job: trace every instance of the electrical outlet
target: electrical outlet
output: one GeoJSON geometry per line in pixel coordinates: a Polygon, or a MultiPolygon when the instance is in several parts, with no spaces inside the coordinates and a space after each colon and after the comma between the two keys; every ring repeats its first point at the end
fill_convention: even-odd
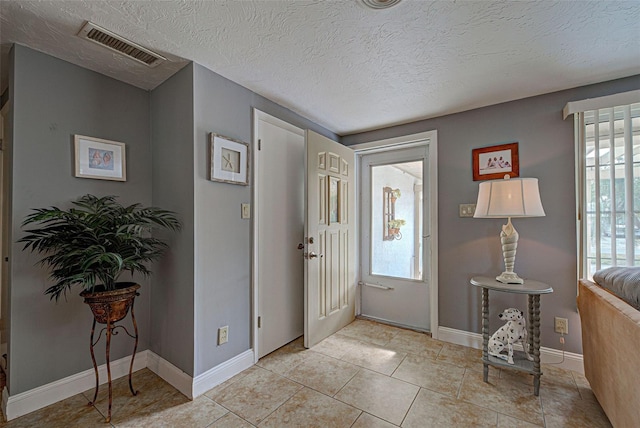
{"type": "Polygon", "coordinates": [[[564,318],[555,317],[555,332],[559,334],[564,334],[562,335],[568,334],[568,319],[564,318]]]}
{"type": "Polygon", "coordinates": [[[459,207],[459,217],[473,217],[476,208],[476,204],[460,204],[459,207]]]}
{"type": "Polygon", "coordinates": [[[228,342],[228,332],[229,326],[225,326],[218,329],[218,345],[221,345],[228,342]]]}

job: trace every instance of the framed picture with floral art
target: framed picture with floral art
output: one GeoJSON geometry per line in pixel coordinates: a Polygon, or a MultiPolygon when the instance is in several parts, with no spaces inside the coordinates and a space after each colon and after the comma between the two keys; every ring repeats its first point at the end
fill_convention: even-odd
{"type": "Polygon", "coordinates": [[[124,143],[97,138],[79,135],[74,135],[75,167],[75,177],[119,181],[126,181],[126,152],[124,143]]]}

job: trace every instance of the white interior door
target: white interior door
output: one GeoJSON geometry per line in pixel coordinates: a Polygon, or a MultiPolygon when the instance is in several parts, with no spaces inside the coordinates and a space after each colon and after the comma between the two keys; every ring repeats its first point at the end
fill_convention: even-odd
{"type": "Polygon", "coordinates": [[[255,114],[255,125],[258,142],[255,152],[256,175],[255,180],[256,193],[255,222],[255,247],[257,252],[254,265],[257,308],[257,345],[256,359],[264,356],[302,335],[304,328],[304,274],[303,251],[296,247],[303,242],[304,227],[305,169],[305,138],[303,130],[257,110],[255,114]]]}
{"type": "Polygon", "coordinates": [[[430,232],[429,181],[428,145],[410,148],[360,155],[360,165],[361,207],[360,212],[361,230],[361,315],[390,323],[430,331],[431,306],[430,301],[430,286],[431,268],[428,249],[430,232]]]}
{"type": "Polygon", "coordinates": [[[353,321],[355,317],[355,233],[356,229],[355,208],[355,188],[354,165],[355,159],[353,150],[312,131],[306,132],[307,197],[305,245],[305,293],[304,346],[309,348],[353,321]]]}

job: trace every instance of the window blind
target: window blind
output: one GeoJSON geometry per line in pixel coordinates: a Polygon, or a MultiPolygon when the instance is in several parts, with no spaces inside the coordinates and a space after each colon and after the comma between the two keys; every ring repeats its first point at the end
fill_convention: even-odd
{"type": "Polygon", "coordinates": [[[577,187],[579,275],[590,279],[595,271],[612,266],[640,266],[640,91],[633,91],[622,98],[611,96],[568,104],[564,111],[575,115],[576,135],[576,183],[577,187]],[[611,106],[612,102],[631,99],[637,102],[623,105],[611,106]],[[592,109],[576,111],[586,107],[592,109]]]}

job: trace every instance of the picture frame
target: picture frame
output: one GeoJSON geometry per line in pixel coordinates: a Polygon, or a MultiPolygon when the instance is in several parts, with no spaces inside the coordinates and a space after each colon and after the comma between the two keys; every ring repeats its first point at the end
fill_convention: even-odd
{"type": "Polygon", "coordinates": [[[512,178],[519,177],[519,167],[518,142],[510,143],[474,149],[472,150],[473,166],[473,181],[501,179],[507,174],[512,178]]]}
{"type": "Polygon", "coordinates": [[[215,133],[210,133],[210,153],[211,157],[210,180],[227,183],[247,186],[249,182],[249,144],[241,141],[237,140],[215,133]]]}
{"type": "Polygon", "coordinates": [[[75,177],[82,178],[96,179],[118,181],[126,182],[126,147],[124,143],[75,134],[74,139],[75,169],[75,177]]]}

